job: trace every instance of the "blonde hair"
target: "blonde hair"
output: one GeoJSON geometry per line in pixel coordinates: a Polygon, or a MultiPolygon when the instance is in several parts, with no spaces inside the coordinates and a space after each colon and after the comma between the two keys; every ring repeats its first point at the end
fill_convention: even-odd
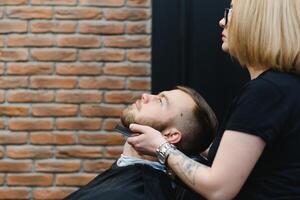
{"type": "Polygon", "coordinates": [[[249,67],[264,68],[270,67],[282,71],[295,72],[300,74],[300,0],[232,0],[233,5],[233,9],[229,24],[228,31],[229,35],[228,39],[229,47],[229,53],[238,60],[241,64],[249,67]]]}

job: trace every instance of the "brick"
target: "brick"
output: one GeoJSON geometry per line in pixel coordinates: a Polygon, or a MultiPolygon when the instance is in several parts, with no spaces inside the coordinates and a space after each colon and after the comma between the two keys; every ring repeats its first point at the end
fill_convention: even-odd
{"type": "Polygon", "coordinates": [[[134,62],[150,62],[151,60],[151,51],[149,50],[129,50],[127,53],[127,60],[134,62]]]}
{"type": "Polygon", "coordinates": [[[113,75],[132,76],[147,76],[151,74],[151,66],[148,64],[135,64],[111,63],[107,63],[103,69],[104,74],[113,75]]]}
{"type": "MultiPolygon", "coordinates": [[[[12,200],[25,199],[30,199],[30,189],[28,188],[15,188],[11,187],[7,188],[2,187],[4,188],[0,188],[0,199],[12,200]]],[[[6,1],[10,1],[12,0],[8,0],[6,1]]]]}
{"type": "Polygon", "coordinates": [[[31,0],[31,4],[36,5],[65,5],[67,6],[72,5],[76,5],[77,1],[76,3],[76,0],[31,0]]]}
{"type": "Polygon", "coordinates": [[[17,159],[25,159],[23,158],[33,159],[50,158],[52,157],[54,153],[53,152],[52,147],[43,147],[31,146],[28,145],[24,146],[7,146],[6,153],[6,154],[8,158],[17,159]]]}
{"type": "Polygon", "coordinates": [[[51,49],[32,49],[31,52],[32,58],[37,61],[74,61],[76,58],[76,50],[72,49],[62,49],[55,48],[51,49]]]}
{"type": "MultiPolygon", "coordinates": [[[[0,49],[0,61],[9,61],[7,62],[14,61],[27,61],[28,59],[28,52],[27,50],[19,49],[18,50],[14,49],[0,49]]],[[[1,23],[0,26],[1,28],[1,23]]]]}
{"type": "Polygon", "coordinates": [[[6,73],[10,75],[40,75],[49,74],[53,73],[53,64],[49,63],[8,63],[7,69],[6,73]]]}
{"type": "Polygon", "coordinates": [[[70,147],[57,147],[56,152],[56,158],[83,158],[87,159],[94,158],[100,158],[103,156],[102,149],[103,148],[97,147],[93,147],[77,146],[74,146],[70,147]]]}
{"type": "Polygon", "coordinates": [[[39,118],[38,120],[33,118],[20,118],[16,119],[10,119],[8,123],[9,129],[11,130],[20,131],[29,130],[27,131],[34,130],[49,130],[53,129],[53,119],[41,119],[39,118]]]}
{"type": "Polygon", "coordinates": [[[78,139],[80,144],[89,145],[123,145],[125,141],[124,137],[120,134],[116,134],[112,133],[108,134],[100,133],[102,134],[96,133],[86,133],[82,132],[84,133],[79,133],[78,139]]]}
{"type": "Polygon", "coordinates": [[[33,105],[32,108],[32,115],[35,116],[44,116],[42,117],[49,116],[55,117],[64,116],[74,116],[76,115],[78,110],[78,106],[76,105],[57,104],[53,104],[47,105],[43,104],[39,104],[37,105],[33,105]]]}
{"type": "Polygon", "coordinates": [[[61,186],[83,186],[90,182],[91,180],[97,176],[97,174],[58,174],[56,178],[56,185],[61,186]]]}
{"type": "Polygon", "coordinates": [[[27,31],[27,22],[25,21],[9,20],[1,20],[0,23],[0,33],[23,33],[27,31]]]}
{"type": "Polygon", "coordinates": [[[15,90],[13,91],[8,91],[7,96],[7,101],[11,103],[25,103],[44,102],[50,102],[54,100],[54,92],[52,91],[45,91],[39,90],[41,91],[31,90],[15,90]]]}
{"type": "Polygon", "coordinates": [[[90,117],[118,117],[121,115],[124,108],[124,106],[110,105],[103,105],[96,104],[92,105],[81,105],[80,108],[80,114],[81,116],[90,117]]]}
{"type": "Polygon", "coordinates": [[[0,74],[3,74],[5,69],[4,63],[0,63],[0,74]]]}
{"type": "Polygon", "coordinates": [[[0,116],[27,116],[29,113],[29,108],[28,106],[24,106],[8,105],[0,105],[0,116]]]}
{"type": "Polygon", "coordinates": [[[4,77],[0,77],[0,88],[21,88],[28,87],[28,79],[23,77],[8,77],[2,76],[4,77]]]}
{"type": "MultiPolygon", "coordinates": [[[[0,47],[3,47],[4,45],[4,38],[1,34],[0,36],[0,47]]],[[[0,18],[1,16],[1,9],[0,11],[0,18]]]]}
{"type": "Polygon", "coordinates": [[[6,126],[5,121],[4,120],[0,120],[0,129],[4,129],[6,126]]]}
{"type": "Polygon", "coordinates": [[[79,20],[86,19],[100,19],[102,18],[102,14],[100,10],[101,9],[95,8],[57,8],[55,11],[55,15],[56,19],[75,19],[79,20]]]}
{"type": "MultiPolygon", "coordinates": [[[[4,148],[0,146],[0,158],[3,158],[5,153],[4,152],[4,148]]],[[[1,184],[1,179],[2,181],[1,177],[2,177],[0,173],[0,186],[1,184]]]]}
{"type": "Polygon", "coordinates": [[[57,119],[56,124],[57,129],[64,130],[98,130],[100,129],[102,124],[102,120],[100,119],[83,119],[85,118],[78,119],[74,118],[71,118],[67,119],[57,119]]]}
{"type": "Polygon", "coordinates": [[[17,7],[15,8],[7,8],[7,14],[8,18],[29,19],[51,19],[53,15],[52,8],[38,7],[17,7]]]}
{"type": "MultiPolygon", "coordinates": [[[[4,174],[0,174],[0,185],[3,185],[4,181],[4,174]]],[[[1,194],[1,193],[0,192],[0,194],[1,194]]]]}
{"type": "Polygon", "coordinates": [[[112,119],[105,119],[103,123],[103,129],[107,131],[113,131],[115,128],[117,124],[121,124],[120,119],[116,119],[110,118],[112,119]]]}
{"type": "Polygon", "coordinates": [[[0,90],[0,103],[3,103],[5,98],[5,94],[3,90],[0,90]]]}
{"type": "Polygon", "coordinates": [[[64,188],[58,187],[60,188],[42,188],[34,189],[32,193],[34,199],[37,200],[45,200],[54,199],[54,197],[58,199],[62,199],[72,193],[76,191],[78,189],[76,188],[64,188]]]}
{"type": "MultiPolygon", "coordinates": [[[[81,50],[79,54],[80,61],[123,61],[125,57],[125,52],[122,50],[81,50]]],[[[1,56],[0,58],[1,60],[1,56]]]]}
{"type": "Polygon", "coordinates": [[[122,23],[112,23],[94,22],[80,22],[79,27],[79,31],[80,33],[95,34],[102,34],[111,35],[120,34],[124,34],[125,32],[124,24],[122,23]]]}
{"type": "Polygon", "coordinates": [[[76,139],[73,133],[69,132],[32,132],[30,135],[30,141],[32,144],[45,145],[66,145],[75,144],[76,140],[76,139]]]}
{"type": "Polygon", "coordinates": [[[81,164],[79,160],[72,160],[68,161],[64,160],[47,160],[45,161],[36,161],[35,168],[37,172],[77,172],[80,170],[81,164]]]}
{"type": "Polygon", "coordinates": [[[27,47],[44,46],[53,46],[54,44],[54,40],[51,36],[33,35],[9,35],[7,41],[7,45],[10,47],[27,47]]]}
{"type": "Polygon", "coordinates": [[[141,90],[150,90],[151,86],[151,80],[148,78],[131,78],[128,82],[127,87],[128,89],[141,90]]]}
{"type": "Polygon", "coordinates": [[[1,0],[0,3],[0,5],[21,5],[28,4],[28,0],[1,0]]]}
{"type": "Polygon", "coordinates": [[[28,174],[14,175],[10,174],[8,175],[7,176],[7,183],[10,187],[11,185],[16,186],[48,186],[52,185],[53,181],[53,175],[41,174],[28,174]]]}
{"type": "Polygon", "coordinates": [[[27,141],[27,134],[22,132],[15,133],[15,132],[4,131],[0,131],[0,143],[1,145],[14,144],[25,144],[27,141]]]}
{"type": "Polygon", "coordinates": [[[103,156],[107,158],[111,158],[115,159],[119,158],[123,151],[123,147],[106,147],[106,148],[105,156],[103,156]]]}
{"type": "Polygon", "coordinates": [[[99,36],[72,36],[69,35],[65,36],[57,36],[57,45],[60,47],[68,47],[85,48],[100,47],[101,43],[99,36]]]}
{"type": "Polygon", "coordinates": [[[33,164],[32,166],[32,161],[22,160],[24,161],[11,161],[3,160],[4,159],[0,160],[0,172],[28,172],[32,170],[33,164]]]}
{"type": "Polygon", "coordinates": [[[103,42],[105,47],[109,47],[124,48],[137,48],[146,47],[150,47],[150,38],[147,36],[137,36],[133,37],[123,36],[107,36],[103,38],[103,42]]]}
{"type": "Polygon", "coordinates": [[[56,69],[56,74],[61,75],[79,75],[77,76],[84,75],[100,75],[102,71],[102,64],[96,63],[85,63],[87,64],[79,63],[71,63],[69,64],[57,64],[56,69]]]}
{"type": "Polygon", "coordinates": [[[115,161],[113,160],[99,160],[95,161],[86,161],[83,163],[83,167],[85,172],[102,172],[109,168],[112,164],[115,161]]]}
{"type": "Polygon", "coordinates": [[[123,6],[125,2],[123,1],[125,0],[80,0],[80,4],[82,5],[95,6],[107,6],[111,7],[116,6],[116,7],[123,6]]]}
{"type": "Polygon", "coordinates": [[[49,76],[42,76],[38,77],[32,77],[30,83],[30,87],[33,88],[71,88],[75,88],[76,84],[76,79],[74,78],[61,77],[49,76]]]}
{"type": "Polygon", "coordinates": [[[149,34],[151,31],[151,29],[147,23],[133,22],[129,23],[128,22],[126,29],[126,33],[131,34],[149,34]]]}
{"type": "Polygon", "coordinates": [[[149,7],[150,5],[150,0],[128,0],[127,3],[128,6],[131,7],[149,7]]]}
{"type": "Polygon", "coordinates": [[[148,10],[144,9],[117,9],[119,10],[113,9],[109,9],[105,11],[104,15],[106,20],[113,20],[126,21],[124,20],[133,21],[146,20],[150,19],[150,14],[148,10]]]}
{"type": "Polygon", "coordinates": [[[56,101],[58,102],[67,103],[100,103],[102,99],[102,92],[98,91],[99,90],[93,91],[83,91],[77,90],[79,91],[57,91],[56,97],[56,101]]]}
{"type": "Polygon", "coordinates": [[[140,97],[141,97],[142,93],[141,92],[123,91],[108,91],[107,93],[106,91],[104,98],[105,102],[110,103],[132,103],[140,97]]]}
{"type": "Polygon", "coordinates": [[[35,33],[48,33],[46,32],[55,33],[74,33],[76,30],[76,22],[60,21],[38,21],[36,22],[31,22],[31,26],[30,27],[32,32],[35,33]]]}
{"type": "Polygon", "coordinates": [[[124,88],[125,84],[125,80],[123,78],[107,77],[103,77],[97,78],[91,77],[89,78],[81,78],[79,84],[80,88],[83,88],[88,89],[86,88],[93,89],[106,89],[104,88],[111,89],[120,89],[124,88]]]}

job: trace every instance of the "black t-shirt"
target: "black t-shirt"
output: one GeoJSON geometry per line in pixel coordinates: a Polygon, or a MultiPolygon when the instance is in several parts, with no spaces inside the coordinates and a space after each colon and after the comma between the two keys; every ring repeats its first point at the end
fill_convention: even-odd
{"type": "Polygon", "coordinates": [[[290,200],[295,199],[300,200],[300,76],[287,73],[279,72],[272,70],[268,70],[255,79],[248,82],[242,89],[238,96],[234,99],[211,147],[208,157],[211,165],[215,156],[223,134],[225,130],[233,130],[242,132],[260,137],[266,142],[266,146],[261,156],[240,192],[236,198],[244,200],[246,199],[265,200],[269,199],[276,200],[283,199],[290,200]]]}

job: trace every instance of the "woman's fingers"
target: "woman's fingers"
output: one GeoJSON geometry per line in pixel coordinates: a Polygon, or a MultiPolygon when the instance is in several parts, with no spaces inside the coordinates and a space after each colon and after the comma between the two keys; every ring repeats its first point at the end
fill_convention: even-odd
{"type": "Polygon", "coordinates": [[[135,147],[139,139],[138,137],[141,135],[134,135],[132,136],[127,138],[127,142],[131,145],[135,147]]]}
{"type": "Polygon", "coordinates": [[[150,127],[142,125],[136,124],[130,124],[129,129],[130,127],[131,131],[142,134],[146,132],[148,127],[149,129],[150,127]]]}
{"type": "Polygon", "coordinates": [[[166,142],[165,138],[162,136],[160,132],[156,130],[151,127],[137,124],[131,124],[129,128],[134,132],[138,133],[138,135],[136,136],[128,137],[127,142],[131,145],[138,151],[142,153],[150,155],[154,155],[155,153],[156,148],[163,143],[166,142]]]}

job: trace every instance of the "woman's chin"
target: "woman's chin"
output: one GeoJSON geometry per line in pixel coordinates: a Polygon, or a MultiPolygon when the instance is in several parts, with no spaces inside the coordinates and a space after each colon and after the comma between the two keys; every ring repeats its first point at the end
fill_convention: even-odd
{"type": "Polygon", "coordinates": [[[227,43],[223,43],[221,47],[224,52],[228,53],[229,51],[229,49],[227,43]]]}

